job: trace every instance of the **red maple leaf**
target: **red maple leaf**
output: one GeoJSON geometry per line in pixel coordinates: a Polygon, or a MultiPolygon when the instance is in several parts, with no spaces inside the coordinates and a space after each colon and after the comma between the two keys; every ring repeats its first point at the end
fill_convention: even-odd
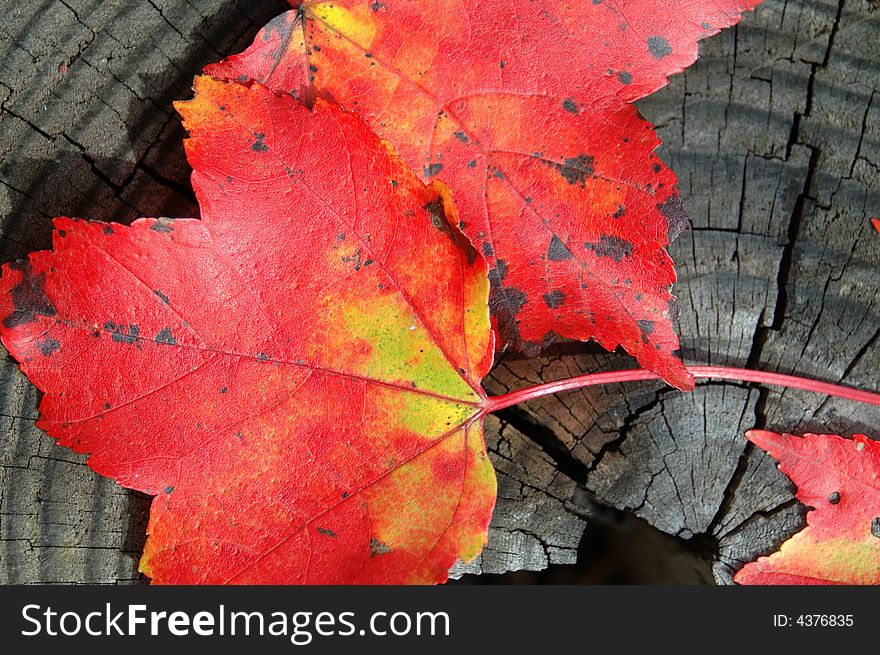
{"type": "Polygon", "coordinates": [[[673,353],[679,345],[671,323],[679,311],[670,290],[676,274],[665,248],[688,224],[672,172],[653,153],[660,141],[630,103],[666,85],[667,77],[691,64],[697,56],[697,41],[734,23],[761,0],[710,0],[672,3],[653,0],[598,0],[572,3],[559,0],[406,1],[316,0],[291,3],[298,8],[271,21],[246,52],[205,68],[213,76],[242,81],[253,79],[278,91],[304,98],[325,97],[359,113],[380,136],[388,140],[424,179],[439,179],[450,186],[459,209],[462,229],[490,262],[490,309],[501,340],[533,356],[558,335],[584,340],[592,337],[609,350],[621,345],[646,367],[681,389],[693,388],[693,379],[673,353]]]}
{"type": "Polygon", "coordinates": [[[470,559],[483,547],[495,498],[495,478],[482,438],[483,377],[493,361],[485,262],[446,220],[455,211],[435,187],[427,187],[356,117],[321,101],[311,111],[256,84],[249,88],[198,77],[195,100],[179,106],[190,134],[186,146],[203,220],[140,219],[130,227],[57,218],[53,251],[34,252],[26,262],[5,266],[0,284],[0,336],[27,376],[44,392],[38,425],[61,444],[90,455],[89,466],[126,486],[154,495],[141,570],[160,583],[347,583],[442,582],[455,558],[470,559]]]}
{"type": "Polygon", "coordinates": [[[858,434],[851,440],[832,435],[807,434],[802,437],[759,430],[747,432],[747,438],[770,454],[778,463],[779,468],[798,486],[797,499],[812,508],[807,515],[807,527],[785,542],[778,552],[748,564],[736,574],[735,581],[741,584],[880,584],[880,443],[858,434]]]}

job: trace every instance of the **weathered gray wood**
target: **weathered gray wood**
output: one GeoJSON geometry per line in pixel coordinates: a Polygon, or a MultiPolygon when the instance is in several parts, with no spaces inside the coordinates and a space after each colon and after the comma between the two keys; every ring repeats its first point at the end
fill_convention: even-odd
{"type": "MultiPolygon", "coordinates": [[[[743,364],[822,378],[880,390],[880,294],[876,280],[880,256],[880,243],[868,220],[880,210],[879,112],[880,93],[880,5],[862,0],[791,2],[770,0],[728,37],[706,44],[704,65],[687,72],[667,91],[685,93],[685,111],[656,97],[642,109],[664,113],[662,134],[673,165],[686,167],[682,188],[697,230],[689,241],[683,240],[672,252],[687,276],[681,334],[706,336],[702,321],[713,321],[713,312],[687,302],[709,277],[735,272],[708,256],[704,238],[734,238],[736,274],[714,298],[727,299],[727,313],[717,308],[720,335],[751,335],[733,348],[710,336],[706,343],[721,344],[722,353],[708,353],[699,340],[683,340],[688,360],[743,364]],[[707,159],[732,161],[731,175],[715,182],[711,166],[695,165],[707,159]],[[691,201],[696,195],[705,199],[705,214],[691,201]],[[760,286],[766,279],[772,281],[765,293],[760,286]]],[[[782,539],[803,525],[803,509],[792,498],[792,487],[764,454],[747,445],[718,507],[710,532],[719,544],[715,571],[718,581],[727,582],[741,563],[777,547],[782,539]]],[[[755,400],[752,426],[791,431],[863,432],[880,439],[880,411],[840,400],[826,400],[811,393],[764,391],[755,400]]]]}
{"type": "Polygon", "coordinates": [[[467,564],[458,563],[449,574],[455,578],[468,573],[485,573],[494,574],[518,570],[539,571],[552,564],[574,564],[577,560],[577,550],[585,524],[582,510],[575,505],[576,484],[567,476],[558,470],[553,460],[532,441],[512,426],[490,415],[486,421],[486,442],[498,479],[498,498],[489,531],[489,543],[477,559],[467,564]]]}
{"type": "MultiPolygon", "coordinates": [[[[769,0],[741,23],[701,45],[702,60],[639,106],[665,139],[660,155],[675,168],[694,229],[673,245],[683,311],[679,325],[685,358],[692,363],[760,366],[880,390],[880,294],[877,283],[880,239],[866,219],[880,212],[880,5],[868,0],[769,0]]],[[[880,438],[880,414],[846,402],[734,384],[710,383],[688,397],[654,382],[579,391],[513,408],[488,422],[487,439],[499,476],[500,499],[483,559],[456,570],[456,574],[540,568],[573,560],[585,523],[582,517],[603,504],[631,513],[672,536],[700,572],[664,580],[703,580],[699,558],[710,558],[717,581],[726,583],[742,562],[772,550],[803,524],[803,509],[770,459],[744,442],[742,431],[750,427],[867,433],[880,438]]],[[[243,47],[263,22],[287,7],[283,0],[117,1],[30,0],[8,11],[0,28],[0,252],[4,262],[49,245],[52,216],[66,214],[125,221],[141,215],[192,215],[196,212],[180,141],[183,135],[170,101],[188,96],[192,76],[206,62],[243,47]]],[[[150,500],[93,475],[82,458],[54,445],[34,427],[38,395],[9,360],[0,368],[0,582],[142,582],[136,570],[150,500]]],[[[485,385],[493,394],[575,374],[632,365],[631,359],[584,344],[561,344],[538,361],[506,356],[485,385]]]]}

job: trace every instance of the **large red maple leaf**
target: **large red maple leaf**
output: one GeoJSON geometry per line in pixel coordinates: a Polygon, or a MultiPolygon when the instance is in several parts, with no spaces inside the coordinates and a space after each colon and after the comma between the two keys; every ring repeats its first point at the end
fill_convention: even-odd
{"type": "Polygon", "coordinates": [[[447,222],[441,188],[426,186],[356,117],[321,101],[311,111],[256,84],[248,88],[202,77],[196,80],[196,99],[179,106],[191,136],[185,143],[203,219],[140,219],[130,227],[57,218],[53,251],[36,252],[25,262],[5,266],[0,281],[0,336],[27,376],[44,392],[38,425],[61,444],[90,455],[89,466],[126,486],[154,495],[141,570],[160,583],[385,583],[443,581],[456,558],[471,559],[482,549],[495,498],[495,478],[482,438],[483,391],[478,385],[493,361],[485,262],[447,222]]]}
{"type": "Polygon", "coordinates": [[[665,248],[688,224],[672,172],[653,153],[659,142],[652,128],[629,103],[665,86],[667,77],[691,64],[697,56],[697,41],[734,23],[761,0],[595,0],[586,3],[561,0],[406,0],[308,0],[269,23],[246,52],[205,68],[213,76],[243,81],[253,79],[278,91],[307,99],[325,96],[360,114],[380,136],[390,141],[423,179],[440,179],[451,187],[460,213],[460,226],[490,262],[490,308],[501,340],[533,356],[557,335],[585,340],[592,337],[609,350],[621,345],[644,365],[678,388],[691,389],[694,380],[673,353],[679,345],[671,323],[678,311],[670,290],[676,274],[665,248]]]}

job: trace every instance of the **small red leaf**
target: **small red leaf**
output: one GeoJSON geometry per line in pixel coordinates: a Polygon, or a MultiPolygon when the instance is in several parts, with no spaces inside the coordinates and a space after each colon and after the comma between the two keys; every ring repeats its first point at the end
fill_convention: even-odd
{"type": "Polygon", "coordinates": [[[735,581],[741,584],[880,584],[880,443],[858,434],[851,440],[832,435],[807,434],[802,437],[759,430],[746,433],[748,439],[769,453],[778,463],[779,468],[798,486],[797,499],[812,508],[807,515],[807,527],[783,544],[778,552],[748,564],[736,574],[735,581]]]}

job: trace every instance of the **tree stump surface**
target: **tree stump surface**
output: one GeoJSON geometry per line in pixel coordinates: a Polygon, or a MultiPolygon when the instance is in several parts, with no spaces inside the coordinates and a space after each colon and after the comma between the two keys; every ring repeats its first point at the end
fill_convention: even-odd
{"type": "MultiPolygon", "coordinates": [[[[867,0],[768,0],[736,26],[700,44],[701,60],[639,106],[665,141],[658,154],[675,169],[693,228],[670,247],[680,277],[675,289],[683,310],[678,326],[687,363],[754,367],[880,390],[880,292],[877,281],[880,239],[868,220],[880,212],[880,4],[867,0]]],[[[725,382],[702,382],[692,395],[647,382],[576,391],[510,408],[487,420],[486,439],[499,476],[499,498],[487,548],[475,562],[455,565],[452,576],[549,569],[566,581],[614,581],[610,574],[555,566],[586,561],[599,534],[610,551],[630,558],[629,580],[729,583],[741,564],[772,551],[804,525],[805,510],[772,460],[742,437],[747,428],[880,435],[880,414],[875,409],[801,392],[725,382]]],[[[181,141],[184,133],[170,102],[189,97],[192,77],[208,62],[243,49],[263,24],[288,7],[282,0],[104,0],[24,0],[7,11],[0,32],[0,252],[4,263],[50,246],[51,217],[65,215],[126,222],[140,216],[198,216],[181,141]]],[[[0,583],[144,583],[137,569],[149,508],[150,497],[127,490],[89,470],[84,458],[56,445],[35,427],[39,396],[7,355],[0,372],[0,583]]],[[[506,353],[484,385],[493,394],[577,374],[635,366],[631,358],[586,344],[561,342],[536,361],[506,353]]]]}

